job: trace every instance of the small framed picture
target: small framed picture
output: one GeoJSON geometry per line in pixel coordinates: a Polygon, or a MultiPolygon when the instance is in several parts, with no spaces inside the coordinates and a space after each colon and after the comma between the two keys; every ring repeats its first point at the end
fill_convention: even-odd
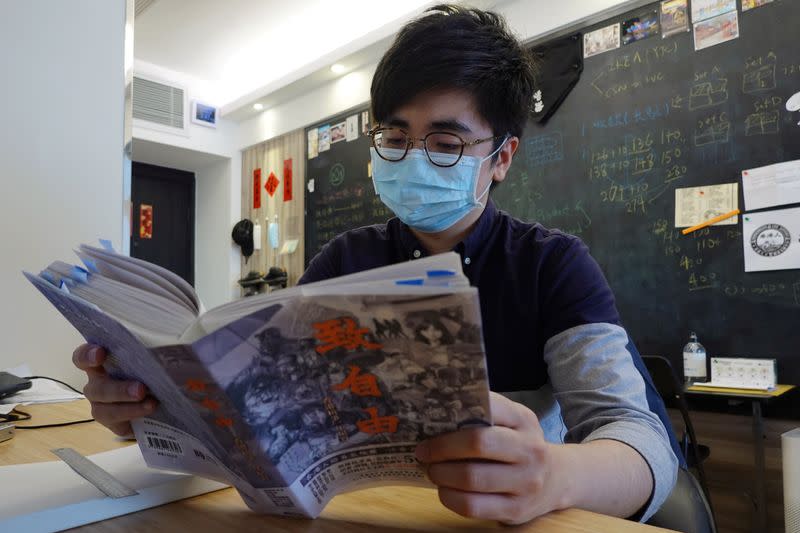
{"type": "Polygon", "coordinates": [[[197,100],[193,100],[191,110],[191,121],[196,124],[202,125],[207,127],[216,128],[218,108],[201,102],[197,100]]]}

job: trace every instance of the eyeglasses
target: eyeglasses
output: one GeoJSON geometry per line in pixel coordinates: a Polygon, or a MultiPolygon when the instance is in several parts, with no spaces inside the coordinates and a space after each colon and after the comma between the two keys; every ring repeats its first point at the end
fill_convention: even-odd
{"type": "Polygon", "coordinates": [[[494,136],[467,142],[457,135],[449,132],[432,132],[421,138],[410,137],[407,132],[399,128],[389,127],[379,127],[369,131],[372,140],[372,144],[380,158],[387,161],[396,162],[405,158],[415,141],[421,141],[428,158],[433,165],[441,167],[451,167],[457,164],[463,154],[465,147],[473,146],[499,138],[503,136],[494,136]]]}

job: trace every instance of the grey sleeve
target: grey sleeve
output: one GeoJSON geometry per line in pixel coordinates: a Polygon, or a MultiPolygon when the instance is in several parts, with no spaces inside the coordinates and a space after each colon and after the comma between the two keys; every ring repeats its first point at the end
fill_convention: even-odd
{"type": "Polygon", "coordinates": [[[564,442],[582,443],[600,439],[608,439],[623,442],[636,450],[649,465],[653,478],[654,488],[649,501],[639,517],[643,522],[657,511],[672,490],[677,476],[678,461],[671,448],[666,430],[657,415],[650,410],[647,399],[644,379],[635,366],[631,354],[627,349],[628,337],[624,329],[616,325],[603,323],[576,326],[551,337],[545,345],[544,355],[555,398],[559,403],[567,431],[564,442]]]}

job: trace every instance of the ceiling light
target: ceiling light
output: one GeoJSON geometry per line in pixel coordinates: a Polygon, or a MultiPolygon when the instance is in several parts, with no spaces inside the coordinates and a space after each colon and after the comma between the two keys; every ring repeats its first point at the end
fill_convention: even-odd
{"type": "Polygon", "coordinates": [[[332,72],[335,74],[341,74],[345,72],[346,68],[342,65],[338,63],[335,63],[330,67],[332,72]]]}
{"type": "Polygon", "coordinates": [[[257,111],[259,111],[263,110],[264,107],[262,103],[256,103],[253,105],[253,109],[257,111]]]}

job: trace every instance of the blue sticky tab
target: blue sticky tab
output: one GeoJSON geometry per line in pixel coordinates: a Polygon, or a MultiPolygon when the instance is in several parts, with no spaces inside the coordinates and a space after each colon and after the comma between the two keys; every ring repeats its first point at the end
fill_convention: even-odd
{"type": "Polygon", "coordinates": [[[99,271],[94,260],[88,257],[82,257],[81,259],[87,268],[89,272],[94,273],[98,273],[99,271]]]}
{"type": "Polygon", "coordinates": [[[433,270],[427,272],[427,276],[430,278],[452,277],[456,275],[455,271],[445,270],[433,270]]]}
{"type": "Polygon", "coordinates": [[[398,285],[407,285],[420,286],[424,284],[424,280],[420,278],[416,279],[402,280],[396,281],[397,286],[398,285]]]}
{"type": "Polygon", "coordinates": [[[70,277],[76,281],[87,283],[88,281],[88,271],[78,266],[73,266],[70,273],[70,277]]]}
{"type": "Polygon", "coordinates": [[[107,239],[99,239],[99,241],[102,247],[109,251],[114,252],[115,252],[113,245],[111,241],[107,239]]]}
{"type": "Polygon", "coordinates": [[[57,286],[58,284],[56,281],[55,277],[50,272],[46,271],[42,271],[40,274],[41,277],[46,280],[50,283],[57,286]]]}

